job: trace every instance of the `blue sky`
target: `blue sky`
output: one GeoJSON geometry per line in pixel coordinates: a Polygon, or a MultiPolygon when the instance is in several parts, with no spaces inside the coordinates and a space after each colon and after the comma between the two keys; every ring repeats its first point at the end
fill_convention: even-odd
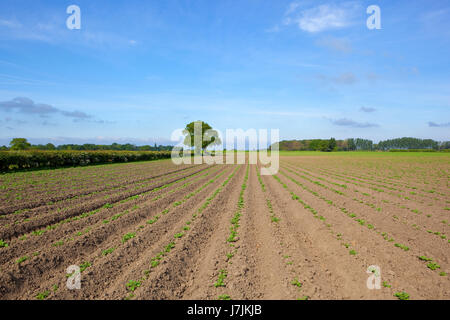
{"type": "Polygon", "coordinates": [[[129,142],[139,144],[168,143],[173,130],[184,127],[187,122],[202,119],[219,129],[279,128],[281,139],[364,137],[376,140],[406,136],[450,141],[450,1],[293,1],[234,0],[174,1],[39,1],[1,0],[0,5],[0,144],[8,144],[11,137],[25,137],[34,143],[94,143],[129,142]],[[81,30],[68,30],[66,8],[73,3],[81,8],[81,30]],[[373,3],[381,8],[381,30],[368,30],[366,8],[373,3]]]}

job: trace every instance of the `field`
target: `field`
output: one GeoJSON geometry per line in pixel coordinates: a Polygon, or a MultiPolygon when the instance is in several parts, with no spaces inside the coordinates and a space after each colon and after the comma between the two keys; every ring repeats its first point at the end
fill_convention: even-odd
{"type": "Polygon", "coordinates": [[[7,173],[0,176],[0,299],[319,299],[450,299],[450,208],[449,185],[450,155],[437,153],[346,153],[282,152],[278,175],[261,177],[258,165],[175,165],[169,160],[7,173]],[[69,290],[65,284],[76,276],[70,265],[80,266],[81,290],[69,290]],[[380,289],[368,289],[367,280],[375,269],[368,270],[369,266],[379,266],[375,277],[380,280],[380,289]]]}

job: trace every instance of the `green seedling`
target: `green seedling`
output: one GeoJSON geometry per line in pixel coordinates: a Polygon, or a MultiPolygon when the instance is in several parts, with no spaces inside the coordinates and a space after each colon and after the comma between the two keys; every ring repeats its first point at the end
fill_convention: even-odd
{"type": "Polygon", "coordinates": [[[419,256],[418,258],[423,261],[430,262],[428,261],[432,261],[432,258],[429,258],[425,256],[419,256]]]}
{"type": "Polygon", "coordinates": [[[224,281],[227,276],[227,271],[223,269],[219,272],[218,279],[214,284],[214,285],[216,288],[219,287],[225,287],[225,285],[224,281]]]}
{"type": "Polygon", "coordinates": [[[299,282],[298,278],[295,278],[291,283],[291,284],[296,286],[300,288],[302,287],[302,283],[299,282]]]}
{"type": "Polygon", "coordinates": [[[130,280],[126,285],[126,286],[129,291],[134,292],[137,288],[141,286],[141,282],[139,281],[130,280]]]}
{"type": "Polygon", "coordinates": [[[110,248],[102,251],[102,255],[105,256],[112,253],[115,249],[115,247],[111,248],[110,248]]]}
{"type": "Polygon", "coordinates": [[[93,264],[89,263],[91,262],[85,262],[81,264],[80,267],[80,272],[82,272],[93,264]]]}
{"type": "Polygon", "coordinates": [[[44,300],[50,295],[50,291],[44,291],[46,292],[39,293],[36,297],[36,299],[40,300],[44,300]]]}
{"type": "Polygon", "coordinates": [[[408,294],[405,292],[398,292],[393,295],[398,298],[400,300],[409,300],[409,296],[410,298],[409,294],[408,294]]]}
{"type": "Polygon", "coordinates": [[[436,270],[436,269],[440,268],[440,265],[437,264],[433,262],[431,262],[427,264],[427,267],[432,270],[436,270]]]}
{"type": "Polygon", "coordinates": [[[17,264],[20,264],[25,261],[29,259],[28,258],[27,256],[24,256],[22,257],[17,260],[16,261],[17,264]]]}
{"type": "Polygon", "coordinates": [[[134,233],[127,233],[129,234],[124,235],[122,239],[122,243],[124,243],[129,240],[135,237],[137,235],[134,233]]]}
{"type": "Polygon", "coordinates": [[[394,247],[398,247],[405,251],[408,251],[409,249],[410,248],[406,246],[398,243],[393,244],[396,246],[394,247]]]}

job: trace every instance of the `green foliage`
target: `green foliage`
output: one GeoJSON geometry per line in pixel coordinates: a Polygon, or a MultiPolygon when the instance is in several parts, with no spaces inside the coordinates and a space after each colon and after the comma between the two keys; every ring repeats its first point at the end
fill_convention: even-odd
{"type": "Polygon", "coordinates": [[[409,294],[408,294],[405,292],[398,292],[393,295],[398,298],[400,300],[409,300],[409,296],[410,298],[409,294]]]}
{"type": "Polygon", "coordinates": [[[227,276],[227,271],[223,269],[221,269],[219,274],[218,279],[215,283],[214,286],[217,287],[225,287],[225,285],[224,281],[227,276]]]}
{"type": "Polygon", "coordinates": [[[183,134],[186,135],[184,142],[185,145],[194,148],[196,154],[201,154],[201,151],[206,149],[209,145],[220,145],[221,141],[217,131],[213,129],[210,125],[205,122],[199,120],[190,123],[186,125],[185,129],[183,130],[183,134]],[[195,127],[201,128],[201,132],[195,132],[195,127]],[[197,139],[200,144],[196,145],[197,141],[197,139]]]}
{"type": "Polygon", "coordinates": [[[129,240],[135,237],[137,235],[134,233],[127,233],[129,234],[125,234],[122,239],[122,243],[124,243],[129,240]]]}
{"type": "Polygon", "coordinates": [[[431,262],[427,264],[427,267],[432,270],[436,270],[436,269],[440,268],[440,265],[437,264],[433,262],[431,262]]]}
{"type": "Polygon", "coordinates": [[[6,242],[1,239],[0,240],[0,248],[3,247],[8,247],[8,244],[6,242]]]}
{"type": "Polygon", "coordinates": [[[24,256],[16,260],[16,263],[19,264],[20,264],[25,261],[28,260],[28,256],[24,256]]]}
{"type": "Polygon", "coordinates": [[[405,251],[408,251],[409,249],[410,248],[406,246],[398,243],[393,244],[396,246],[394,247],[398,247],[405,251]]]}
{"type": "Polygon", "coordinates": [[[127,286],[126,284],[128,290],[134,292],[137,288],[141,286],[141,282],[139,281],[130,280],[127,284],[127,286]]]}
{"type": "Polygon", "coordinates": [[[296,286],[300,288],[302,287],[302,283],[299,282],[298,278],[295,278],[291,283],[291,284],[296,286]]]}
{"type": "Polygon", "coordinates": [[[90,262],[85,262],[81,264],[80,267],[80,272],[82,272],[92,265],[90,262]]]}
{"type": "Polygon", "coordinates": [[[438,149],[439,143],[431,139],[420,139],[408,137],[404,137],[402,138],[392,139],[378,142],[378,149],[382,150],[399,149],[438,149]]]}
{"type": "Polygon", "coordinates": [[[432,261],[432,258],[429,258],[425,256],[419,256],[418,258],[423,261],[428,261],[426,262],[432,261]]]}
{"type": "Polygon", "coordinates": [[[46,292],[39,293],[36,297],[36,299],[40,300],[44,300],[50,295],[50,291],[44,291],[46,292]]]}
{"type": "Polygon", "coordinates": [[[46,151],[30,150],[28,151],[0,151],[0,171],[3,172],[14,170],[18,170],[38,168],[53,168],[71,166],[83,166],[93,164],[112,163],[116,163],[138,161],[146,161],[170,158],[172,153],[168,151],[155,152],[155,151],[142,152],[128,151],[46,151]]]}
{"type": "Polygon", "coordinates": [[[13,150],[26,150],[31,148],[31,144],[24,138],[15,138],[11,140],[10,145],[10,149],[13,150]]]}
{"type": "Polygon", "coordinates": [[[112,253],[115,249],[115,247],[113,247],[102,251],[102,255],[105,256],[112,253]]]}

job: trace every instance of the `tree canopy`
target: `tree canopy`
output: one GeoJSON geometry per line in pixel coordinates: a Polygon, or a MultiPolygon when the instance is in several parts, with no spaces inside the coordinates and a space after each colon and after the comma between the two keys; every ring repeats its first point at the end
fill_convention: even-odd
{"type": "Polygon", "coordinates": [[[199,120],[190,123],[186,125],[185,129],[183,130],[183,134],[186,136],[184,140],[184,144],[189,147],[194,148],[196,154],[201,154],[208,146],[219,145],[221,144],[221,140],[217,131],[212,128],[208,123],[199,120]],[[196,127],[197,129],[198,132],[196,132],[196,127]]]}
{"type": "Polygon", "coordinates": [[[31,148],[31,144],[24,138],[15,138],[11,140],[10,145],[10,149],[13,150],[26,150],[31,148]]]}

